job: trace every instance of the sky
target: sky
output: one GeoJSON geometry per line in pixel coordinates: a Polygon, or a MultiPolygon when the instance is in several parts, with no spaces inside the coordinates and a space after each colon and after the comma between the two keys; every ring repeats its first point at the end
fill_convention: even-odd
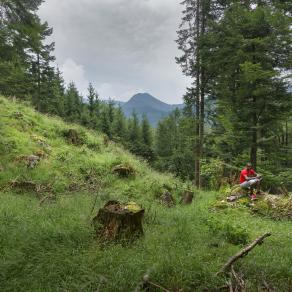
{"type": "Polygon", "coordinates": [[[175,42],[176,34],[180,21],[182,8],[180,4],[181,0],[46,0],[40,8],[39,14],[43,21],[47,21],[54,30],[53,35],[50,40],[56,43],[55,55],[57,64],[63,73],[63,77],[67,83],[74,81],[81,93],[85,95],[89,81],[93,84],[102,99],[111,98],[117,100],[126,101],[138,92],[147,92],[167,103],[181,103],[183,94],[190,81],[182,74],[181,69],[175,62],[175,57],[181,54],[175,42]]]}

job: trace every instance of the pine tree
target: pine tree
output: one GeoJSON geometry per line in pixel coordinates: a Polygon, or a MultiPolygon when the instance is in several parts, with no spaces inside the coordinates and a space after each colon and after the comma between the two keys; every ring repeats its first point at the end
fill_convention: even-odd
{"type": "Polygon", "coordinates": [[[152,130],[150,124],[146,115],[143,115],[141,127],[142,147],[142,153],[141,155],[149,161],[152,161],[154,158],[154,152],[152,147],[153,145],[153,139],[152,130]]]}
{"type": "Polygon", "coordinates": [[[128,141],[127,145],[131,152],[137,155],[140,155],[141,153],[141,146],[142,142],[141,139],[141,129],[139,120],[137,114],[134,112],[133,112],[131,117],[128,122],[128,141]]]}
{"type": "Polygon", "coordinates": [[[87,98],[89,103],[88,106],[90,118],[90,123],[89,123],[92,128],[97,129],[99,128],[99,98],[98,94],[91,83],[90,82],[88,89],[88,93],[87,98]]]}
{"type": "Polygon", "coordinates": [[[251,2],[242,4],[234,1],[224,15],[218,24],[214,25],[214,31],[209,36],[215,40],[216,45],[213,50],[212,59],[214,74],[213,91],[218,100],[217,109],[218,122],[220,123],[221,130],[217,127],[218,133],[225,132],[224,140],[220,142],[230,160],[239,155],[247,154],[245,150],[249,149],[249,158],[256,169],[259,149],[265,150],[266,141],[272,140],[283,120],[291,110],[291,99],[286,89],[285,79],[281,75],[280,69],[284,70],[288,69],[289,57],[286,53],[291,45],[291,37],[289,41],[289,20],[282,10],[272,6],[266,1],[261,1],[260,5],[251,2]]]}
{"type": "Polygon", "coordinates": [[[144,113],[142,120],[142,140],[143,144],[149,147],[152,147],[153,139],[152,135],[151,128],[149,121],[146,115],[144,113]]]}
{"type": "Polygon", "coordinates": [[[96,99],[95,90],[92,84],[93,83],[89,83],[87,99],[88,99],[89,105],[90,118],[93,119],[94,116],[95,104],[96,99]]]}
{"type": "Polygon", "coordinates": [[[185,97],[185,102],[194,106],[195,110],[194,112],[196,120],[194,131],[194,136],[196,137],[195,152],[195,183],[197,187],[200,187],[200,176],[201,172],[200,168],[201,160],[203,156],[204,148],[205,124],[205,99],[208,92],[208,80],[210,77],[211,72],[208,71],[206,57],[211,52],[208,44],[204,42],[205,35],[209,28],[208,23],[219,17],[218,12],[220,9],[220,4],[216,3],[219,1],[205,0],[186,0],[181,3],[184,7],[182,22],[178,34],[178,40],[177,38],[178,47],[183,53],[182,57],[177,58],[177,62],[181,65],[184,74],[194,79],[193,87],[185,97]]]}
{"type": "Polygon", "coordinates": [[[83,108],[82,97],[79,93],[74,83],[72,81],[68,86],[68,87],[65,94],[65,117],[68,121],[73,122],[79,122],[81,117],[82,110],[83,108]]]}
{"type": "Polygon", "coordinates": [[[124,144],[126,143],[127,135],[128,134],[127,131],[126,119],[122,109],[120,105],[116,110],[115,113],[115,115],[113,123],[113,133],[115,141],[120,142],[121,142],[124,144]]]}
{"type": "Polygon", "coordinates": [[[101,113],[101,121],[100,123],[101,131],[107,135],[111,140],[112,138],[112,133],[111,124],[109,119],[108,110],[108,105],[104,105],[104,106],[101,113]]]}

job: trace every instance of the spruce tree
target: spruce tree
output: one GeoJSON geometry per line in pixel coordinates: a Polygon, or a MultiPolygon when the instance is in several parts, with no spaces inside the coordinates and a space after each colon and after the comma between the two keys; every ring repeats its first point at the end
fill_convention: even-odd
{"type": "Polygon", "coordinates": [[[142,120],[141,128],[142,144],[142,153],[141,155],[148,160],[151,161],[154,159],[154,152],[152,147],[153,145],[153,139],[152,130],[150,124],[146,115],[144,113],[142,120]]]}
{"type": "Polygon", "coordinates": [[[267,141],[271,141],[276,134],[280,125],[291,111],[291,96],[287,91],[287,86],[281,72],[288,69],[291,58],[287,53],[291,44],[291,38],[289,38],[290,22],[282,9],[278,9],[266,1],[262,0],[260,4],[250,2],[242,4],[234,1],[219,22],[214,26],[214,30],[209,36],[216,44],[209,62],[213,64],[214,77],[213,82],[213,94],[218,99],[217,108],[217,120],[219,124],[216,132],[225,135],[220,137],[223,154],[229,154],[229,161],[240,155],[249,155],[249,159],[255,168],[257,167],[259,149],[266,151],[267,141]]]}
{"type": "Polygon", "coordinates": [[[121,107],[120,105],[116,110],[115,113],[115,115],[113,123],[113,132],[114,138],[117,142],[121,142],[124,144],[126,143],[127,135],[127,125],[125,116],[121,107]]]}
{"type": "Polygon", "coordinates": [[[128,147],[133,154],[140,155],[141,153],[141,143],[142,145],[141,136],[141,129],[139,120],[137,114],[134,112],[133,112],[131,117],[128,122],[128,147]]]}

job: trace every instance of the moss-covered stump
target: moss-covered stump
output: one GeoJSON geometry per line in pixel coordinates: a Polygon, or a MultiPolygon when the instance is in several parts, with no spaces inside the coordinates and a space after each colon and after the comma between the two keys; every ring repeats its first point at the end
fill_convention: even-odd
{"type": "Polygon", "coordinates": [[[97,215],[93,220],[93,224],[97,235],[102,241],[132,241],[143,235],[143,229],[142,222],[145,210],[141,208],[137,203],[131,202],[127,204],[123,204],[117,201],[108,201],[104,207],[100,209],[97,215]]]}
{"type": "Polygon", "coordinates": [[[116,166],[112,168],[112,172],[120,177],[126,178],[128,177],[135,176],[135,171],[133,167],[127,164],[123,164],[119,165],[116,165],[116,166]]]}
{"type": "Polygon", "coordinates": [[[68,129],[63,132],[63,134],[69,144],[77,145],[81,145],[84,144],[84,140],[83,139],[77,131],[78,130],[72,129],[68,129]]]}

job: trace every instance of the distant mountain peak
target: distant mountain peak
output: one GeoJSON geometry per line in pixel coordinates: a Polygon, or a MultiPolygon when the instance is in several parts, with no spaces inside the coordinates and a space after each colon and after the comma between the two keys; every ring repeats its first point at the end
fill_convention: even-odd
{"type": "Polygon", "coordinates": [[[125,114],[129,117],[134,111],[141,117],[145,114],[148,118],[150,122],[153,126],[157,125],[158,121],[166,116],[173,110],[177,107],[182,109],[182,105],[171,105],[163,102],[150,94],[145,92],[146,93],[138,93],[133,96],[127,103],[122,104],[122,108],[125,114]]]}

